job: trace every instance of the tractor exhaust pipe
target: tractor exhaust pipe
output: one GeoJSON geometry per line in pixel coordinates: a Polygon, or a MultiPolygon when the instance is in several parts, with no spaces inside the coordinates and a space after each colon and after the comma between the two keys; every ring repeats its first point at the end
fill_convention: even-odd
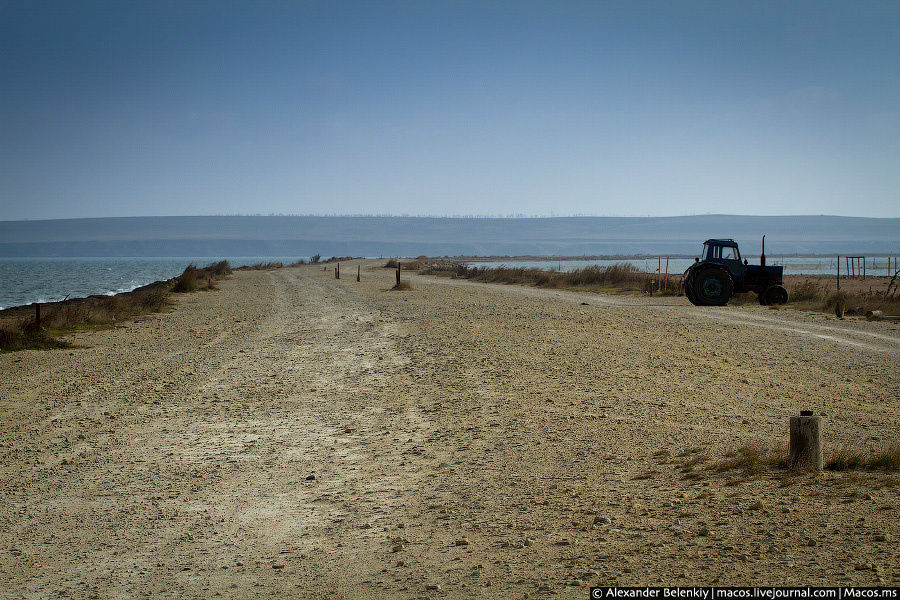
{"type": "Polygon", "coordinates": [[[763,268],[764,267],[766,266],[765,245],[765,235],[763,235],[762,238],[762,250],[760,258],[760,264],[763,268]]]}

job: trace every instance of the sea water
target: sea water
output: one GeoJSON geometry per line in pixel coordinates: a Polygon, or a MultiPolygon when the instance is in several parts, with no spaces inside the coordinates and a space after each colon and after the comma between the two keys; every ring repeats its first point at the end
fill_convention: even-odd
{"type": "MultiPolygon", "coordinates": [[[[223,259],[211,257],[117,257],[103,258],[86,257],[82,258],[0,258],[0,309],[37,302],[48,302],[97,294],[108,295],[129,291],[158,280],[165,280],[178,275],[191,263],[201,267],[223,259]]],[[[301,258],[308,261],[308,257],[225,257],[232,267],[269,262],[293,263],[301,258]]]]}

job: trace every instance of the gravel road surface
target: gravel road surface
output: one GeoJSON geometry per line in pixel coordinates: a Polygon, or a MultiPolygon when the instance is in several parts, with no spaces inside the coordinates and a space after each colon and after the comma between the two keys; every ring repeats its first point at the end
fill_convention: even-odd
{"type": "Polygon", "coordinates": [[[341,281],[320,266],[238,272],[217,291],[178,296],[173,310],[108,329],[69,336],[80,348],[0,354],[0,598],[212,597],[585,598],[590,585],[897,585],[900,580],[900,476],[896,473],[853,471],[793,475],[768,466],[760,472],[720,467],[727,454],[745,446],[786,451],[788,418],[806,408],[824,416],[826,455],[847,449],[868,454],[900,441],[900,330],[899,325],[752,306],[698,308],[681,299],[599,295],[407,275],[416,291],[392,292],[393,272],[365,260],[360,284],[355,281],[356,263],[345,263],[341,281]]]}

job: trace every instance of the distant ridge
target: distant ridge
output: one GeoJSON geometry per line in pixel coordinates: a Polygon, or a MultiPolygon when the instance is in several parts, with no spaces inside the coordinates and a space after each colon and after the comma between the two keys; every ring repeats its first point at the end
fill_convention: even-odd
{"type": "Polygon", "coordinates": [[[506,255],[694,254],[702,241],[711,237],[732,237],[742,244],[745,254],[758,253],[760,236],[767,234],[767,249],[776,254],[900,254],[900,219],[823,216],[767,216],[703,215],[676,217],[601,217],[489,218],[257,216],[135,217],[21,221],[0,221],[0,257],[129,256],[307,256],[312,254],[377,256],[506,255]]]}

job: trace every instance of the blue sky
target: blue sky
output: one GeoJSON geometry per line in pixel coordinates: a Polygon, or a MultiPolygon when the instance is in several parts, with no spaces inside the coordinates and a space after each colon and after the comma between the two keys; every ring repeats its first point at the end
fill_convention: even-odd
{"type": "Polygon", "coordinates": [[[329,214],[534,215],[828,214],[900,217],[900,2],[508,2],[400,1],[396,2],[0,2],[0,219],[255,213],[329,214]]]}

